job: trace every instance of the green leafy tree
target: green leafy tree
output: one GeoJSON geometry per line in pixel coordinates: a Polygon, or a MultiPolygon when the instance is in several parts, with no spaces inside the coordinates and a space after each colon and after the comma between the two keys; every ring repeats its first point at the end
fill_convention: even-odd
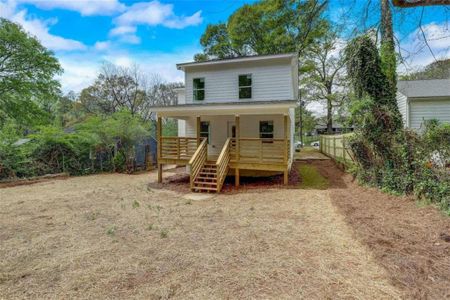
{"type": "Polygon", "coordinates": [[[36,123],[48,121],[49,111],[59,95],[59,90],[60,86],[58,81],[54,79],[56,75],[62,72],[60,65],[52,52],[43,47],[37,39],[29,35],[18,25],[0,17],[0,126],[7,118],[11,118],[23,123],[36,123]]]}
{"type": "Polygon", "coordinates": [[[324,102],[326,107],[327,116],[326,121],[328,133],[332,134],[333,122],[333,115],[337,109],[339,109],[347,98],[347,90],[345,74],[345,60],[341,50],[342,46],[342,42],[339,37],[338,31],[329,28],[326,33],[307,49],[305,50],[304,59],[301,69],[301,83],[305,88],[305,97],[310,101],[315,101],[324,102]]]}
{"type": "Polygon", "coordinates": [[[226,23],[213,24],[208,26],[200,41],[204,51],[193,58],[197,60],[204,60],[214,58],[223,58],[261,54],[268,54],[294,52],[300,53],[307,47],[319,36],[323,33],[323,27],[326,21],[321,17],[328,1],[308,0],[303,1],[281,0],[263,0],[252,4],[246,4],[233,13],[226,23]]]}

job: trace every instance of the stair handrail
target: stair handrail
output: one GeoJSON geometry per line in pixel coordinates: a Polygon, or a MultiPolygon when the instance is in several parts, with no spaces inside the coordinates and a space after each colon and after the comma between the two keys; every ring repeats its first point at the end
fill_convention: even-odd
{"type": "Polygon", "coordinates": [[[201,170],[203,166],[207,160],[207,139],[205,138],[204,137],[202,141],[195,152],[191,158],[188,164],[190,168],[190,184],[191,190],[194,186],[194,182],[201,170]]]}
{"type": "Polygon", "coordinates": [[[219,157],[216,162],[217,182],[217,192],[220,192],[221,189],[224,181],[228,172],[228,170],[230,159],[231,138],[228,138],[225,143],[219,156],[219,157]]]}

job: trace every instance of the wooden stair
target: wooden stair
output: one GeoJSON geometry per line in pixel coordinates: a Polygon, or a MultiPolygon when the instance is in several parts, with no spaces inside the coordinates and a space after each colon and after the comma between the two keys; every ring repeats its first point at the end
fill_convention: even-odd
{"type": "Polygon", "coordinates": [[[191,189],[195,192],[218,192],[217,171],[217,167],[215,162],[206,161],[202,167],[198,175],[194,181],[194,185],[191,189]]]}

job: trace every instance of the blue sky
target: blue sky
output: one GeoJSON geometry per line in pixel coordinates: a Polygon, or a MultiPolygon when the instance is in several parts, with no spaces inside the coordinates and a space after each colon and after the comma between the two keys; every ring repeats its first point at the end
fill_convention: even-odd
{"type": "MultiPolygon", "coordinates": [[[[192,60],[194,54],[201,51],[199,40],[207,24],[226,20],[231,13],[242,5],[254,1],[232,0],[226,1],[206,0],[196,1],[186,0],[168,1],[81,0],[0,0],[0,17],[5,17],[19,23],[28,31],[39,39],[45,46],[54,51],[64,69],[61,80],[64,91],[73,90],[77,92],[91,83],[95,77],[103,61],[109,61],[122,66],[129,66],[136,62],[147,74],[157,74],[167,81],[183,81],[183,74],[175,69],[176,63],[192,60]]],[[[410,69],[433,61],[432,55],[424,46],[418,26],[422,10],[418,9],[409,10],[395,13],[396,31],[401,46],[409,61],[399,69],[410,69]]],[[[368,10],[368,18],[362,18],[367,1],[357,0],[332,0],[327,13],[331,20],[341,22],[345,20],[348,28],[356,28],[363,30],[377,23],[379,19],[377,12],[378,0],[372,0],[373,4],[368,10]]],[[[421,25],[429,39],[434,53],[438,58],[449,57],[450,31],[448,19],[450,10],[442,7],[425,8],[421,25]]]]}

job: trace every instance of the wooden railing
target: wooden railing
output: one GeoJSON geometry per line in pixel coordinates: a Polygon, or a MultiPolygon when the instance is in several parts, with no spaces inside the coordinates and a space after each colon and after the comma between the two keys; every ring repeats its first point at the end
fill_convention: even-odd
{"type": "Polygon", "coordinates": [[[205,163],[207,159],[207,140],[205,137],[195,152],[192,157],[189,161],[190,173],[190,184],[191,190],[194,186],[194,182],[205,163]]]}
{"type": "Polygon", "coordinates": [[[237,159],[236,139],[234,137],[231,141],[230,154],[231,160],[243,163],[264,163],[287,164],[289,159],[290,143],[282,139],[251,138],[239,138],[239,159],[237,159]]]}
{"type": "Polygon", "coordinates": [[[197,138],[183,137],[171,137],[173,136],[167,137],[161,137],[161,151],[160,158],[167,159],[185,159],[189,160],[197,149],[197,138]]]}
{"type": "Polygon", "coordinates": [[[220,154],[218,159],[216,163],[217,181],[217,192],[220,192],[221,189],[224,181],[228,172],[228,170],[230,159],[231,138],[228,138],[225,143],[220,154]]]}

